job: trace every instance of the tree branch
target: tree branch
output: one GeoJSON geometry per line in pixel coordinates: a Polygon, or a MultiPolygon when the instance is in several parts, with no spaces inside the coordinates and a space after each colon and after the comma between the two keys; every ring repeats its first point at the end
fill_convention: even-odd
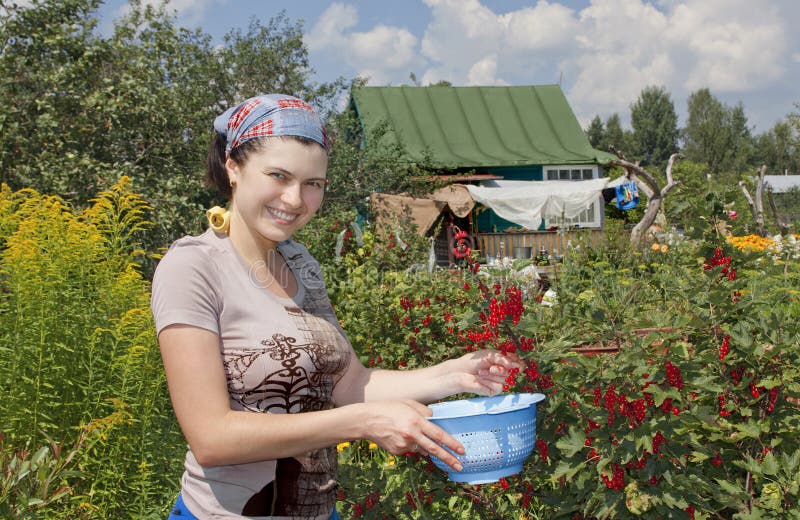
{"type": "Polygon", "coordinates": [[[626,170],[629,175],[634,174],[634,175],[643,179],[645,185],[652,191],[652,196],[646,189],[642,189],[649,198],[660,195],[660,189],[657,183],[653,177],[637,163],[633,163],[626,159],[622,153],[614,147],[610,145],[609,149],[618,157],[618,160],[613,162],[613,164],[620,166],[626,170]]]}
{"type": "Polygon", "coordinates": [[[781,235],[785,236],[789,234],[789,222],[784,218],[780,214],[777,207],[773,194],[773,190],[769,187],[767,190],[767,196],[770,207],[776,222],[778,224],[781,235]]]}
{"type": "Polygon", "coordinates": [[[756,182],[756,199],[754,200],[747,189],[743,181],[739,181],[739,185],[744,195],[756,224],[758,234],[761,236],[766,236],[766,230],[764,221],[763,204],[762,195],[763,197],[763,186],[764,176],[766,172],[766,165],[763,165],[759,173],[759,176],[756,182]]]}
{"type": "Polygon", "coordinates": [[[633,163],[627,160],[621,152],[612,146],[608,148],[619,158],[611,163],[624,168],[629,178],[633,179],[639,188],[648,198],[647,206],[640,222],[635,225],[631,232],[631,242],[633,246],[638,246],[647,230],[654,224],[665,195],[680,182],[674,180],[672,170],[676,160],[682,157],[679,153],[671,154],[666,171],[667,183],[662,189],[654,177],[637,163],[633,163]]]}

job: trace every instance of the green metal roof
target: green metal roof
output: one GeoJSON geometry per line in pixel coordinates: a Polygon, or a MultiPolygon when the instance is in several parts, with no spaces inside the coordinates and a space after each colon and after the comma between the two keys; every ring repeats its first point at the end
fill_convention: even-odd
{"type": "Polygon", "coordinates": [[[572,164],[605,164],[614,159],[611,154],[593,149],[558,84],[537,86],[491,87],[455,87],[441,86],[419,87],[362,87],[354,89],[351,102],[367,132],[383,122],[388,122],[391,130],[385,138],[401,140],[412,160],[422,161],[427,152],[438,166],[448,168],[472,168],[498,166],[572,164]]]}

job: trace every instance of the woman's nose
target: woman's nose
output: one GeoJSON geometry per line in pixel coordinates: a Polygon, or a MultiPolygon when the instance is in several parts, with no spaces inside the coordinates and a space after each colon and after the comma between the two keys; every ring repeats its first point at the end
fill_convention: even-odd
{"type": "Polygon", "coordinates": [[[300,183],[292,183],[282,192],[281,200],[288,205],[294,208],[300,207],[302,204],[302,189],[300,183]]]}

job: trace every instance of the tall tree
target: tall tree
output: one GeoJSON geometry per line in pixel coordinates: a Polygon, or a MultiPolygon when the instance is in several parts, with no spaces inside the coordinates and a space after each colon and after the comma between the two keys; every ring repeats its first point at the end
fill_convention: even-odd
{"type": "Polygon", "coordinates": [[[604,125],[599,115],[596,115],[585,130],[585,132],[590,143],[595,149],[603,149],[602,147],[604,143],[605,131],[604,125]]]}
{"type": "Polygon", "coordinates": [[[727,163],[723,165],[734,173],[740,173],[746,171],[753,164],[754,156],[754,139],[745,114],[743,105],[740,103],[729,109],[727,118],[730,146],[730,152],[727,163]]]}
{"type": "Polygon", "coordinates": [[[707,165],[712,173],[716,174],[724,172],[736,174],[744,171],[753,165],[753,139],[742,104],[732,107],[728,107],[711,94],[709,88],[703,88],[691,94],[687,102],[688,122],[682,133],[685,154],[689,160],[707,165]]]}
{"type": "Polygon", "coordinates": [[[321,105],[334,106],[331,100],[344,90],[343,82],[319,85],[312,84],[301,29],[281,15],[265,24],[251,23],[248,33],[232,32],[220,48],[213,47],[209,34],[178,28],[167,10],[131,1],[129,13],[117,22],[110,38],[95,34],[97,0],[39,0],[28,7],[4,6],[0,11],[0,32],[3,43],[0,61],[0,180],[15,188],[32,187],[42,192],[60,195],[79,207],[87,204],[91,198],[125,174],[133,179],[134,189],[143,194],[153,210],[151,217],[155,224],[147,239],[149,249],[161,246],[186,233],[199,231],[204,222],[203,209],[217,201],[202,187],[203,165],[212,134],[212,119],[229,105],[266,89],[301,95],[321,105]]]}
{"type": "Polygon", "coordinates": [[[757,136],[755,153],[758,161],[767,166],[768,171],[773,174],[781,174],[785,172],[794,173],[800,173],[800,132],[789,121],[784,120],[778,122],[769,130],[757,136]]]}
{"type": "Polygon", "coordinates": [[[611,145],[620,150],[626,150],[630,148],[631,136],[629,131],[623,130],[620,117],[616,112],[607,118],[605,125],[605,130],[603,146],[599,149],[608,150],[611,145]]]}
{"type": "Polygon", "coordinates": [[[631,107],[632,142],[634,155],[641,160],[659,167],[665,167],[672,154],[678,151],[678,136],[677,117],[673,103],[669,94],[664,87],[650,86],[644,88],[639,97],[631,107]]]}

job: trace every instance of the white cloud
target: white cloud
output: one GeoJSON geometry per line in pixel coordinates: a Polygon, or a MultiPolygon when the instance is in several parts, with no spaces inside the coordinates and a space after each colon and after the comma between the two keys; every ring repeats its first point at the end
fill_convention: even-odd
{"type": "Polygon", "coordinates": [[[496,80],[497,58],[496,54],[485,58],[475,63],[468,72],[467,77],[467,85],[506,85],[507,83],[501,80],[496,80]]]}
{"type": "MultiPolygon", "coordinates": [[[[630,105],[647,85],[665,86],[680,113],[685,106],[685,98],[693,91],[704,86],[731,105],[742,99],[747,110],[747,96],[756,96],[755,92],[778,88],[800,80],[800,38],[788,25],[800,14],[800,3],[795,0],[592,0],[584,9],[570,9],[563,0],[538,0],[527,7],[499,15],[479,0],[423,0],[430,10],[430,19],[419,39],[405,28],[380,25],[356,33],[357,15],[355,7],[333,3],[306,37],[310,49],[344,63],[360,74],[372,76],[372,84],[407,83],[409,72],[415,72],[424,84],[446,80],[456,85],[539,84],[563,81],[562,86],[577,115],[583,122],[596,114],[606,117],[615,111],[626,119],[630,105]]],[[[797,99],[783,100],[782,114],[789,113],[797,99]]]]}
{"type": "MultiPolygon", "coordinates": [[[[182,26],[195,26],[199,25],[209,11],[219,2],[214,0],[170,0],[166,6],[167,11],[176,13],[182,26]]],[[[150,5],[155,8],[159,8],[162,4],[162,0],[141,0],[142,7],[150,5]]],[[[130,5],[126,4],[119,8],[117,15],[122,16],[127,15],[130,11],[130,5]]]]}
{"type": "Polygon", "coordinates": [[[341,48],[346,46],[347,39],[346,32],[357,24],[358,20],[357,10],[354,6],[334,2],[324,11],[310,32],[304,35],[304,40],[310,51],[320,50],[330,46],[337,48],[341,48]]]}
{"type": "Polygon", "coordinates": [[[352,34],[348,44],[353,52],[356,63],[369,63],[382,64],[388,68],[396,70],[406,66],[416,58],[415,48],[417,43],[416,37],[406,30],[380,25],[370,31],[352,34]]]}
{"type": "Polygon", "coordinates": [[[582,120],[593,114],[625,113],[644,87],[651,85],[667,85],[674,76],[675,69],[669,48],[669,43],[662,40],[669,24],[665,15],[653,6],[637,0],[597,0],[579,13],[575,40],[579,45],[579,51],[565,59],[563,66],[574,79],[566,90],[573,108],[582,120]]]}
{"type": "Polygon", "coordinates": [[[409,74],[420,67],[422,62],[418,50],[418,38],[406,29],[379,24],[368,31],[358,32],[350,31],[358,24],[358,16],[356,8],[350,5],[334,3],[321,15],[319,21],[305,37],[305,41],[310,50],[343,61],[360,76],[369,77],[372,84],[387,84],[398,77],[407,78],[409,74]]]}
{"type": "Polygon", "coordinates": [[[713,91],[741,92],[754,89],[770,83],[779,78],[785,70],[783,64],[787,41],[784,24],[778,11],[766,1],[740,0],[691,0],[676,7],[671,16],[672,24],[675,28],[675,37],[685,45],[681,50],[694,57],[694,65],[686,77],[685,86],[691,90],[708,86],[713,91]]]}
{"type": "Polygon", "coordinates": [[[446,79],[461,84],[466,81],[470,70],[478,63],[501,50],[506,21],[484,6],[477,0],[424,0],[431,9],[431,20],[422,39],[421,49],[422,55],[434,65],[425,77],[429,77],[436,71],[444,77],[432,79],[446,79]]]}
{"type": "Polygon", "coordinates": [[[507,29],[505,39],[511,48],[527,50],[532,49],[555,48],[560,45],[569,45],[579,27],[575,18],[573,10],[560,5],[542,0],[534,8],[526,8],[505,15],[507,29]]]}

